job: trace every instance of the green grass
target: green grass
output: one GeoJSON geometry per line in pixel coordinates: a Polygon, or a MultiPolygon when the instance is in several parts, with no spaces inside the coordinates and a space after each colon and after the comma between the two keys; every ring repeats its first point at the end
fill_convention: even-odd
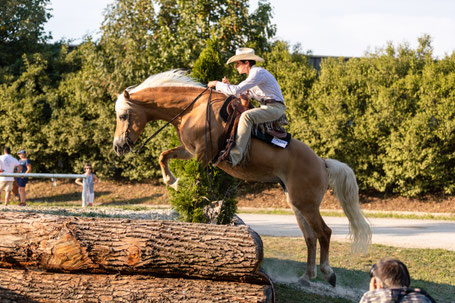
{"type": "MultiPolygon", "coordinates": [[[[112,210],[139,211],[149,211],[155,209],[167,209],[169,207],[140,205],[122,205],[124,206],[114,205],[106,207],[101,205],[83,208],[79,205],[62,205],[62,203],[51,203],[47,204],[35,203],[33,205],[29,204],[27,208],[18,207],[20,208],[5,207],[1,207],[0,211],[29,212],[36,212],[53,215],[67,216],[84,217],[116,218],[123,218],[128,217],[128,215],[119,213],[109,213],[108,215],[102,211],[108,209],[112,210]]],[[[17,203],[11,203],[12,206],[19,204],[17,203]]]]}
{"type": "MultiPolygon", "coordinates": [[[[455,214],[431,214],[425,213],[419,214],[396,212],[366,211],[368,212],[364,212],[368,218],[383,218],[406,219],[436,220],[455,221],[455,214]]],[[[290,209],[260,209],[246,208],[244,209],[239,209],[239,213],[263,214],[284,215],[293,215],[293,211],[290,209]]],[[[333,210],[334,211],[326,210],[321,210],[321,216],[340,217],[345,217],[344,213],[340,210],[341,211],[333,210]]]]}
{"type": "MultiPolygon", "coordinates": [[[[407,219],[411,219],[432,220],[436,220],[455,221],[455,214],[451,213],[452,214],[432,214],[428,213],[416,214],[411,214],[413,213],[408,214],[389,212],[368,212],[366,213],[367,217],[376,218],[384,218],[407,219]]],[[[328,214],[325,216],[329,216],[328,214]]]]}
{"type": "MultiPolygon", "coordinates": [[[[455,214],[428,214],[424,213],[420,214],[410,214],[399,212],[366,211],[365,213],[368,218],[384,218],[407,219],[438,220],[455,221],[455,214]]],[[[111,208],[129,210],[144,210],[160,208],[167,208],[171,205],[150,205],[130,203],[126,203],[123,200],[122,204],[112,204],[104,203],[94,206],[94,208],[111,208]]],[[[79,201],[70,202],[58,201],[59,202],[43,200],[45,201],[34,201],[28,204],[29,207],[54,207],[77,208],[81,207],[81,202],[79,201]]],[[[265,214],[282,215],[293,215],[293,211],[290,209],[271,209],[249,208],[240,208],[237,213],[265,214]]],[[[340,217],[345,217],[343,211],[339,210],[321,210],[321,216],[340,217]]],[[[12,205],[18,205],[19,202],[15,201],[10,203],[12,205]]]]}
{"type": "MultiPolygon", "coordinates": [[[[138,211],[154,209],[168,209],[171,205],[161,205],[131,204],[96,204],[89,208],[97,209],[101,208],[116,209],[125,210],[138,211]]],[[[28,208],[34,209],[47,208],[58,208],[77,209],[81,209],[82,205],[81,201],[76,202],[60,202],[44,201],[39,202],[30,202],[27,204],[28,208]]],[[[13,206],[18,206],[20,202],[14,201],[9,204],[13,206]]]]}
{"type": "Polygon", "coordinates": [[[408,249],[392,247],[381,245],[372,245],[367,255],[357,256],[350,254],[350,244],[331,241],[330,256],[331,265],[337,275],[337,287],[333,288],[322,279],[320,272],[310,287],[304,287],[297,283],[298,278],[303,274],[306,266],[306,246],[303,238],[263,237],[265,257],[262,268],[274,281],[276,292],[276,302],[358,302],[361,296],[368,288],[369,280],[368,271],[373,264],[383,257],[392,257],[400,259],[408,266],[412,280],[411,287],[419,287],[426,290],[439,302],[454,302],[455,286],[455,252],[438,249],[408,249]]]}

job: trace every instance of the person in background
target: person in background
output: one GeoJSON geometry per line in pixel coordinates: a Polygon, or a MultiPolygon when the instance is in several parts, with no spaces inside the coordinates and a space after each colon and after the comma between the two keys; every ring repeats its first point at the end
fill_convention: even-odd
{"type": "MultiPolygon", "coordinates": [[[[88,206],[93,206],[94,196],[94,185],[99,182],[99,180],[92,170],[92,166],[88,163],[87,163],[84,168],[86,177],[88,178],[85,178],[86,186],[86,194],[85,201],[89,202],[88,203],[88,206]]],[[[78,184],[83,186],[83,184],[81,178],[77,178],[75,182],[78,184]]],[[[81,198],[84,200],[84,197],[81,198]]]]}
{"type": "Polygon", "coordinates": [[[407,267],[399,260],[390,258],[383,258],[378,263],[374,264],[370,270],[370,282],[369,291],[364,294],[359,303],[388,303],[394,302],[409,303],[413,302],[430,303],[435,303],[434,299],[424,291],[422,289],[414,288],[409,288],[411,280],[407,267]]]}
{"type": "MultiPolygon", "coordinates": [[[[25,188],[27,183],[28,183],[28,178],[26,177],[19,177],[17,178],[16,178],[20,200],[20,206],[26,206],[26,192],[25,188]]],[[[31,162],[27,157],[26,152],[25,150],[20,150],[18,153],[20,159],[19,162],[22,167],[21,171],[19,172],[24,173],[30,173],[32,169],[31,162]]]]}
{"type": "MultiPolygon", "coordinates": [[[[18,160],[10,155],[11,151],[9,147],[4,147],[4,154],[0,158],[0,168],[2,172],[9,173],[14,173],[15,168],[18,173],[21,166],[18,160]]],[[[12,186],[14,179],[13,177],[0,177],[0,193],[3,189],[6,193],[5,198],[5,205],[9,204],[11,194],[12,186]]]]}

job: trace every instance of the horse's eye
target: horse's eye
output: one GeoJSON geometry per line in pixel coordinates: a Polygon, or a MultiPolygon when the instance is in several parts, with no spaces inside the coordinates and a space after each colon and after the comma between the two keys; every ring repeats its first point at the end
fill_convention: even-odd
{"type": "Polygon", "coordinates": [[[119,118],[121,121],[125,121],[127,119],[128,115],[127,114],[123,114],[119,116],[119,118]]]}

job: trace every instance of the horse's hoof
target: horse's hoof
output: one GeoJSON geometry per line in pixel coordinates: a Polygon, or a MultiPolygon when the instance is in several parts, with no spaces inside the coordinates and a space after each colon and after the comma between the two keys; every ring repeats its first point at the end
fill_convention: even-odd
{"type": "Polygon", "coordinates": [[[336,287],[336,274],[334,273],[332,273],[329,278],[328,281],[330,284],[331,285],[334,287],[336,287]]]}
{"type": "Polygon", "coordinates": [[[299,277],[298,283],[303,286],[306,287],[310,287],[310,282],[305,277],[301,277],[300,279],[299,277]]]}
{"type": "Polygon", "coordinates": [[[178,184],[179,178],[178,178],[171,184],[168,185],[176,191],[178,191],[178,184]]]}

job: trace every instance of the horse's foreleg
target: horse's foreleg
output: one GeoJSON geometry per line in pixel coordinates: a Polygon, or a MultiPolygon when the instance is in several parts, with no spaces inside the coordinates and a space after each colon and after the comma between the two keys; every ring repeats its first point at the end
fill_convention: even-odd
{"type": "Polygon", "coordinates": [[[182,145],[175,148],[162,152],[159,159],[159,163],[162,171],[163,179],[165,184],[170,186],[176,190],[178,189],[178,179],[172,173],[169,168],[169,159],[176,159],[189,160],[194,156],[187,151],[183,145],[182,145]]]}

